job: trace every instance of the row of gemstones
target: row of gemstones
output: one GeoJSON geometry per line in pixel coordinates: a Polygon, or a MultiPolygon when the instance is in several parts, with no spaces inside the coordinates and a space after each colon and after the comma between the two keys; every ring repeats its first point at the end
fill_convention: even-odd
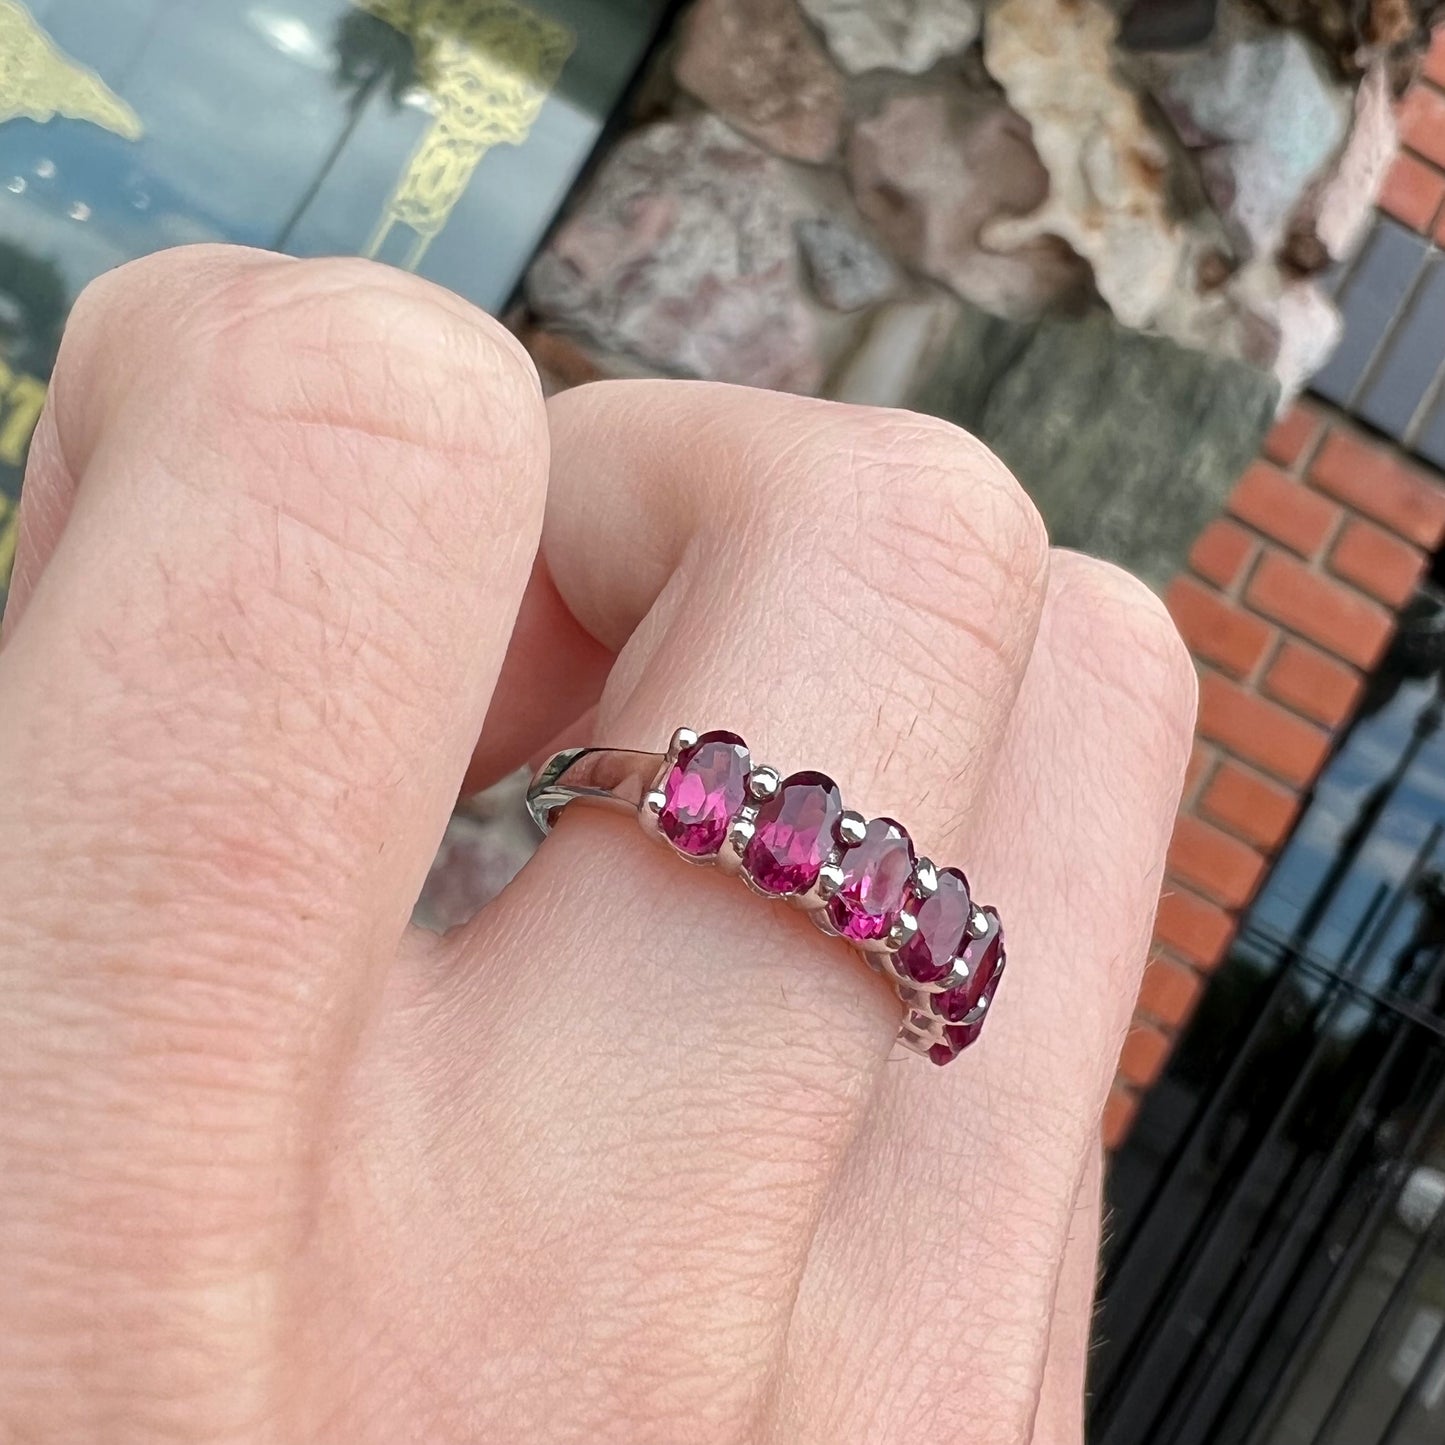
{"type": "MultiPolygon", "coordinates": [[[[953,868],[939,869],[936,890],[925,896],[917,890],[914,847],[905,829],[889,818],[868,821],[860,841],[848,843],[839,832],[844,810],[838,786],[823,773],[800,771],[782,780],[772,796],[757,802],[754,830],[741,856],[744,869],[758,891],[779,897],[808,893],[817,883],[823,866],[836,857],[843,881],[824,906],[830,924],[840,935],[864,945],[888,938],[905,909],[917,920],[917,929],[889,960],[900,982],[923,986],[904,994],[913,1011],[907,1034],[930,1044],[927,1051],[935,1063],[948,1063],[975,1039],[1004,968],[1004,943],[998,914],[990,908],[975,909],[964,874],[953,868]],[[964,980],[949,989],[937,986],[960,973],[964,980]]],[[[714,730],[679,752],[662,782],[658,829],[679,852],[700,860],[718,856],[741,809],[754,803],[747,790],[751,759],[746,744],[735,734],[714,730]]]]}

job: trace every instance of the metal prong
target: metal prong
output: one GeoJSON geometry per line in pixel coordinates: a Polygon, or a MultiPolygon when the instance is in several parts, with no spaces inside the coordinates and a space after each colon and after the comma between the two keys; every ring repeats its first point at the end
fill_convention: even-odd
{"type": "Polygon", "coordinates": [[[812,892],[819,902],[826,903],[835,895],[842,886],[845,879],[845,873],[840,864],[831,861],[822,865],[812,892]]]}
{"type": "Polygon", "coordinates": [[[926,985],[928,991],[936,993],[949,992],[965,985],[971,977],[971,972],[963,958],[960,956],[953,959],[948,974],[937,982],[926,985]]]}
{"type": "Polygon", "coordinates": [[[915,862],[913,878],[913,890],[920,899],[931,898],[938,890],[938,873],[935,864],[927,857],[920,857],[915,862]]]}
{"type": "Polygon", "coordinates": [[[743,856],[756,831],[755,812],[750,809],[744,809],[730,826],[723,846],[717,856],[717,865],[722,872],[732,875],[737,873],[742,869],[743,856]]]}
{"type": "Polygon", "coordinates": [[[862,842],[866,834],[866,821],[860,813],[852,810],[845,810],[840,816],[837,827],[838,835],[842,842],[850,846],[856,846],[862,842]]]}
{"type": "Polygon", "coordinates": [[[926,1057],[932,1045],[933,1041],[926,1038],[920,1038],[905,1027],[900,1029],[898,1036],[899,1042],[913,1053],[926,1057]]]}
{"type": "Polygon", "coordinates": [[[669,761],[675,761],[679,753],[686,749],[693,747],[698,742],[698,735],[695,730],[685,727],[679,727],[674,732],[670,741],[668,753],[669,761]]]}
{"type": "Polygon", "coordinates": [[[917,918],[909,912],[901,912],[884,940],[887,948],[890,952],[897,952],[912,939],[916,936],[919,927],[917,918]]]}
{"type": "Polygon", "coordinates": [[[759,765],[753,768],[747,777],[747,787],[751,796],[760,802],[768,800],[776,795],[781,781],[779,773],[773,768],[759,765]]]}
{"type": "Polygon", "coordinates": [[[972,913],[969,922],[969,932],[973,938],[982,938],[989,930],[989,920],[981,909],[975,908],[972,913]]]}
{"type": "Polygon", "coordinates": [[[839,937],[839,931],[833,924],[826,909],[818,909],[813,911],[808,915],[816,927],[826,934],[832,937],[839,937]]]}
{"type": "Polygon", "coordinates": [[[645,793],[638,809],[638,818],[643,831],[659,842],[667,842],[659,828],[659,814],[666,802],[666,795],[659,789],[651,789],[645,793]]]}

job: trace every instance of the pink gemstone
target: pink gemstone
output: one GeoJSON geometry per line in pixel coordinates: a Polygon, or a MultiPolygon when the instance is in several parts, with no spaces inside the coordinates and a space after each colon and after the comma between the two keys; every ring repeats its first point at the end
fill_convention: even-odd
{"type": "Polygon", "coordinates": [[[961,1052],[975,1041],[981,1032],[983,1024],[981,1020],[974,1024],[963,1026],[955,1025],[945,1028],[945,1041],[934,1044],[929,1051],[929,1058],[936,1064],[941,1066],[953,1061],[961,1052]]]}
{"type": "Polygon", "coordinates": [[[916,901],[914,910],[919,926],[918,932],[898,953],[897,966],[903,974],[920,983],[937,982],[947,975],[966,935],[972,907],[967,881],[961,872],[950,868],[938,872],[938,889],[931,897],[916,901]]]}
{"type": "Polygon", "coordinates": [[[759,806],[754,837],[745,851],[745,865],[753,881],[767,892],[779,895],[801,893],[812,887],[836,841],[835,828],[843,810],[840,791],[833,781],[819,772],[799,772],[784,780],[773,798],[759,806]]]}
{"type": "Polygon", "coordinates": [[[912,843],[904,829],[891,819],[879,818],[868,822],[863,841],[845,852],[840,860],[845,880],[828,905],[829,918],[840,934],[857,941],[882,939],[890,932],[906,900],[914,859],[912,843]]]}
{"type": "Polygon", "coordinates": [[[749,759],[748,749],[740,737],[728,732],[716,731],[703,734],[693,746],[682,751],[665,779],[662,790],[666,799],[658,817],[659,830],[676,848],[692,857],[716,855],[725,840],[730,823],[744,803],[749,759]]]}
{"type": "Polygon", "coordinates": [[[986,907],[981,910],[987,922],[987,929],[981,937],[970,939],[962,954],[962,960],[968,970],[968,977],[960,986],[937,995],[934,1000],[935,1010],[944,1019],[956,1024],[966,1017],[982,999],[991,999],[1005,958],[1004,942],[999,916],[994,909],[986,907]]]}

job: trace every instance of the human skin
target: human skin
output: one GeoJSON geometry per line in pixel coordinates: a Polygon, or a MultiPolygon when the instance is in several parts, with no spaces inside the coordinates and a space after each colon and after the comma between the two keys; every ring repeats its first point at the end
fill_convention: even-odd
{"type": "Polygon", "coordinates": [[[1018,485],[975,440],[933,419],[690,382],[601,383],[543,401],[528,359],[500,326],[451,295],[381,267],[196,247],[135,263],[93,285],[75,308],[29,468],[0,686],[0,1441],[129,1442],[537,1442],[541,1445],[1071,1445],[1078,1441],[1099,1216],[1099,1120],[1141,970],[1192,727],[1194,672],[1164,612],[1144,587],[1106,564],[1055,551],[1018,485]],[[565,739],[657,749],[677,724],[737,729],[769,764],[827,770],[857,809],[900,816],[929,857],[959,864],[1005,919],[1011,965],[980,1043],[944,1070],[894,1048],[898,1003],[848,949],[717,873],[687,868],[617,815],[571,809],[517,880],[470,924],[437,939],[407,921],[457,793],[565,739]]]}

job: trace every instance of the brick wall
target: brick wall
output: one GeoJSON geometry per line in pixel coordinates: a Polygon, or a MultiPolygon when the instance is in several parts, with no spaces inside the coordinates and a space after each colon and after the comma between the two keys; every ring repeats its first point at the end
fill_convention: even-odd
{"type": "Polygon", "coordinates": [[[1165,600],[1199,664],[1201,688],[1198,734],[1160,906],[1155,943],[1106,1114],[1106,1143],[1117,1147],[1133,1120],[1140,1092],[1154,1082],[1233,935],[1237,920],[1288,835],[1307,790],[1361,696],[1366,675],[1388,646],[1398,608],[1408,601],[1445,533],[1445,478],[1382,439],[1367,435],[1344,413],[1312,399],[1294,406],[1269,434],[1263,455],[1241,476],[1223,516],[1209,525],[1191,552],[1188,571],[1173,582],[1165,600]]]}
{"type": "Polygon", "coordinates": [[[1199,732],[1167,866],[1153,949],[1106,1113],[1105,1142],[1111,1149],[1125,1139],[1143,1091],[1156,1080],[1215,969],[1227,953],[1239,919],[1288,836],[1310,785],[1359,702],[1367,676],[1389,644],[1398,611],[1411,597],[1445,535],[1445,326],[1438,314],[1445,292],[1445,34],[1443,29],[1398,110],[1401,147],[1378,202],[1383,219],[1337,285],[1346,331],[1335,356],[1315,382],[1315,396],[1294,406],[1273,428],[1259,457],[1240,478],[1223,515],[1201,534],[1165,599],[1200,667],[1199,732]]]}

